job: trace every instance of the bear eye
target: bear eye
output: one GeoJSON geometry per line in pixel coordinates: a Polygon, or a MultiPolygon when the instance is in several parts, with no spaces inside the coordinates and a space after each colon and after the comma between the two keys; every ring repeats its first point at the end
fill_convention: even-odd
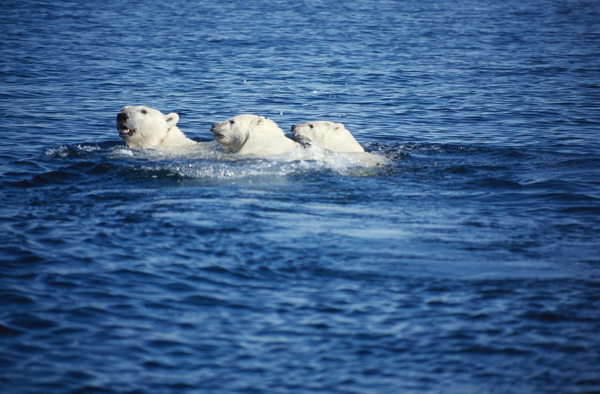
{"type": "Polygon", "coordinates": [[[234,120],[230,120],[229,122],[232,126],[235,122],[234,120]]]}
{"type": "Polygon", "coordinates": [[[141,111],[142,114],[147,114],[147,110],[143,109],[141,111]]]}
{"type": "Polygon", "coordinates": [[[314,126],[313,124],[309,124],[309,126],[312,130],[314,126]]]}

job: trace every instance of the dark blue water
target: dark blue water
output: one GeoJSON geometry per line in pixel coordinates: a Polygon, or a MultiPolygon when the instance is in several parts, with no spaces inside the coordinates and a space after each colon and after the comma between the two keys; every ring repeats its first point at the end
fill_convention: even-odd
{"type": "Polygon", "coordinates": [[[198,2],[30,1],[0,3],[0,391],[8,393],[74,392],[600,392],[600,3],[593,1],[506,0],[502,1],[242,1],[198,2]],[[122,106],[139,104],[180,114],[180,128],[196,141],[210,141],[210,124],[245,112],[268,116],[287,131],[292,124],[321,119],[342,122],[369,151],[386,155],[391,165],[364,169],[343,155],[280,159],[233,159],[214,151],[176,156],[154,151],[130,151],[119,138],[114,118],[122,106]]]}

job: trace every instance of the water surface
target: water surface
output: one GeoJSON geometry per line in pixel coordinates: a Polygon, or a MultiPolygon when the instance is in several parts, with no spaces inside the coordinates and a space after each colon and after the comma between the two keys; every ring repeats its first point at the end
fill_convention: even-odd
{"type": "Polygon", "coordinates": [[[600,390],[600,314],[597,307],[600,297],[600,107],[600,8],[595,1],[506,1],[488,4],[472,1],[288,2],[176,2],[30,2],[0,5],[0,109],[2,138],[0,145],[0,300],[0,392],[85,392],[594,392],[600,390]],[[388,166],[366,169],[346,155],[320,152],[266,159],[227,157],[216,147],[178,156],[163,152],[129,150],[118,137],[115,118],[121,106],[139,104],[180,114],[180,128],[193,140],[209,142],[211,124],[245,112],[268,116],[288,132],[292,124],[321,119],[344,123],[366,150],[389,158],[388,166]]]}

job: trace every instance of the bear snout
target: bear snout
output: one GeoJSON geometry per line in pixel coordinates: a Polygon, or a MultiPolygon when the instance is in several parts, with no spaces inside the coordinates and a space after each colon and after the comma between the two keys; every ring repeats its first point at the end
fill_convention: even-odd
{"type": "Polygon", "coordinates": [[[210,130],[212,132],[210,133],[216,134],[220,134],[219,131],[219,124],[213,124],[210,130]]]}
{"type": "Polygon", "coordinates": [[[122,112],[117,115],[117,122],[123,123],[124,122],[128,119],[128,115],[126,113],[122,113],[122,112]]]}
{"type": "Polygon", "coordinates": [[[210,131],[213,135],[213,138],[216,140],[220,140],[224,138],[224,135],[218,132],[218,124],[213,124],[210,130],[210,131]]]}

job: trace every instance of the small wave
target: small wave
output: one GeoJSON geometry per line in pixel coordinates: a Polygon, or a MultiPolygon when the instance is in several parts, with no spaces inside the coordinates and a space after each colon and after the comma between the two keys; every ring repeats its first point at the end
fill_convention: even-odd
{"type": "Polygon", "coordinates": [[[139,169],[146,172],[147,176],[154,178],[172,178],[180,180],[188,179],[203,180],[211,179],[221,181],[237,181],[244,180],[250,183],[272,181],[290,176],[300,175],[318,171],[331,171],[343,175],[364,175],[363,167],[357,159],[335,155],[324,159],[293,159],[289,157],[272,159],[264,159],[248,158],[244,159],[229,157],[225,157],[220,160],[208,160],[187,162],[143,164],[139,169]]]}
{"type": "Polygon", "coordinates": [[[41,173],[33,175],[32,182],[39,185],[54,184],[70,184],[77,181],[86,180],[86,175],[93,176],[97,176],[105,174],[111,171],[112,167],[107,164],[94,162],[95,161],[82,161],[72,165],[66,166],[56,170],[41,173]]]}
{"type": "Polygon", "coordinates": [[[46,156],[54,158],[66,158],[72,156],[77,156],[80,152],[75,148],[71,146],[65,145],[64,146],[60,146],[57,148],[51,148],[46,150],[45,155],[46,156]]]}
{"type": "MultiPolygon", "coordinates": [[[[98,177],[127,180],[136,182],[142,180],[189,181],[204,181],[221,183],[266,183],[279,182],[286,177],[295,176],[303,177],[311,173],[330,172],[342,175],[359,176],[371,176],[379,173],[382,167],[388,166],[396,156],[397,149],[369,146],[370,152],[358,153],[330,152],[317,147],[299,148],[284,154],[260,158],[244,156],[229,153],[216,142],[201,142],[190,149],[174,152],[150,149],[131,149],[116,141],[70,144],[46,149],[41,157],[32,161],[39,166],[35,169],[28,168],[12,174],[11,179],[5,179],[6,184],[21,187],[32,187],[44,185],[98,182],[98,177]]],[[[20,163],[15,163],[15,168],[24,166],[20,163]]]]}
{"type": "Polygon", "coordinates": [[[143,160],[156,161],[179,159],[186,158],[184,159],[197,160],[208,159],[221,157],[220,145],[216,142],[200,142],[196,145],[183,147],[176,150],[150,149],[132,148],[122,145],[113,146],[108,149],[108,158],[115,159],[123,159],[134,158],[143,160]]]}
{"type": "Polygon", "coordinates": [[[279,155],[264,158],[248,157],[205,148],[186,152],[182,154],[155,150],[144,150],[130,149],[123,147],[114,147],[107,152],[110,159],[120,159],[120,163],[144,178],[180,180],[199,180],[236,181],[243,180],[252,183],[279,179],[283,177],[303,174],[314,171],[330,171],[344,175],[369,175],[378,169],[380,165],[388,164],[389,160],[384,156],[371,153],[346,153],[330,152],[316,147],[298,149],[279,155]],[[137,164],[143,161],[143,164],[130,166],[133,158],[137,164]]]}
{"type": "Polygon", "coordinates": [[[102,152],[114,146],[115,142],[106,142],[102,143],[85,143],[70,145],[62,145],[58,147],[54,148],[49,148],[45,150],[44,156],[51,158],[60,158],[79,157],[95,153],[102,152]]]}

